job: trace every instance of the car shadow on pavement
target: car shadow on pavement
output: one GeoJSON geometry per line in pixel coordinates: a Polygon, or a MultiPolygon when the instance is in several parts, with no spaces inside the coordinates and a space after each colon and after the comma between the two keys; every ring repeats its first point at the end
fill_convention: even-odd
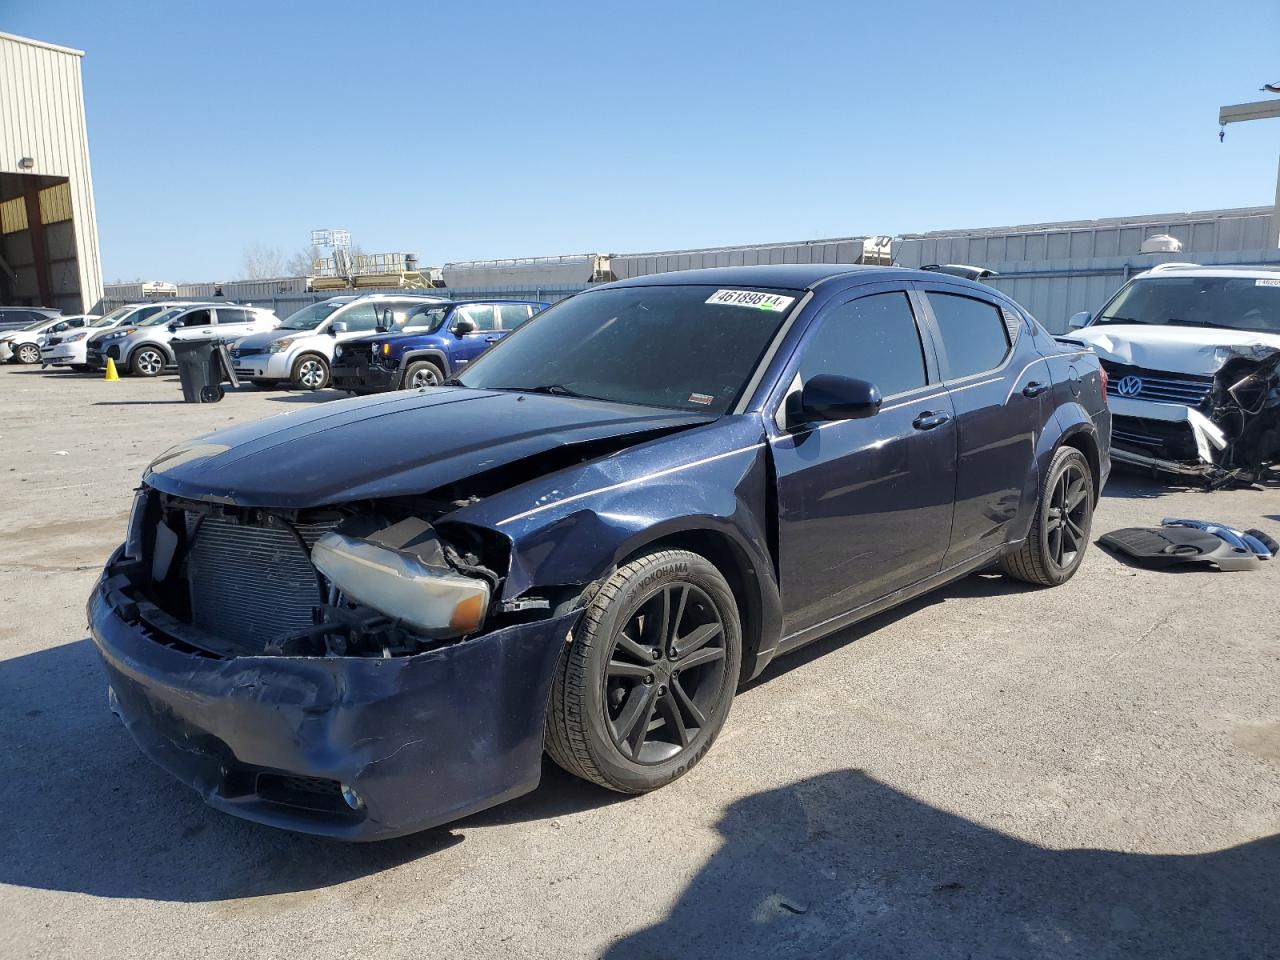
{"type": "Polygon", "coordinates": [[[577,780],[547,762],[542,788],[503,806],[440,829],[376,843],[352,844],[305,836],[242,821],[205,806],[196,794],[145,759],[106,705],[106,679],[91,641],[86,639],[0,662],[0,726],[6,741],[0,755],[0,884],[78,892],[100,897],[185,902],[217,901],[320,889],[379,872],[443,850],[464,840],[459,829],[550,818],[615,802],[622,797],[577,780]]]}
{"type": "Polygon", "coordinates": [[[664,921],[615,941],[604,955],[609,960],[651,960],[658,957],[771,958],[921,957],[926,958],[1005,957],[1171,958],[1272,956],[1280,937],[1280,834],[1214,852],[1156,855],[1094,849],[1046,849],[910,797],[859,770],[839,770],[739,799],[727,808],[717,825],[723,844],[685,888],[664,921]]]}

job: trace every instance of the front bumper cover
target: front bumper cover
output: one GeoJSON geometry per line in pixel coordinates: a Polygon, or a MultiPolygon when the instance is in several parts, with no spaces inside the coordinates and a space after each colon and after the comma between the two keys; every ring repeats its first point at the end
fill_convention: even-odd
{"type": "Polygon", "coordinates": [[[212,807],[264,824],[346,840],[375,840],[403,835],[446,823],[535,789],[540,779],[544,716],[556,663],[580,612],[502,629],[412,657],[387,658],[255,656],[221,659],[185,651],[152,638],[123,589],[123,577],[103,577],[90,598],[88,611],[92,635],[107,672],[113,708],[148,758],[199,792],[212,807]],[[351,786],[363,802],[357,811],[340,804],[300,805],[263,786],[298,780],[351,786]]]}

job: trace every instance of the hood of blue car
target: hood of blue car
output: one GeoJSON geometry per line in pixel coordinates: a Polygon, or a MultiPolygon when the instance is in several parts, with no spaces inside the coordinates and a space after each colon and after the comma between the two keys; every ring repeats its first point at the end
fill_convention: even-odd
{"type": "Polygon", "coordinates": [[[149,465],[144,479],[152,487],[177,496],[238,505],[297,509],[367,499],[419,494],[569,445],[636,436],[638,442],[658,433],[696,426],[717,419],[710,415],[539,394],[442,388],[410,392],[405,391],[329,403],[212,434],[168,450],[149,465]]]}

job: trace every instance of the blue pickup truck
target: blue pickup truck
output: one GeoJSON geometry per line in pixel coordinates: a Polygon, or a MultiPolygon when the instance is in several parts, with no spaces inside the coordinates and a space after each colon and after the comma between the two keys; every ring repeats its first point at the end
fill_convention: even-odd
{"type": "Polygon", "coordinates": [[[332,374],[332,386],[360,394],[438,385],[456,374],[482,352],[549,304],[538,301],[498,299],[477,299],[433,304],[424,307],[403,325],[414,328],[411,332],[385,332],[344,342],[336,346],[332,374]]]}

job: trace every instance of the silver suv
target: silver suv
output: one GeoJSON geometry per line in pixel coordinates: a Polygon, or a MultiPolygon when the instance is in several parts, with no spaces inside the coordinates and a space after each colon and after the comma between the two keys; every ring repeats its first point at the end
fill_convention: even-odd
{"type": "Polygon", "coordinates": [[[86,361],[90,367],[102,367],[110,358],[121,371],[152,378],[176,363],[170,340],[214,338],[232,342],[248,335],[271,330],[279,324],[279,320],[271,310],[223,303],[174,304],[135,325],[124,325],[106,334],[95,337],[89,344],[86,361]]]}

